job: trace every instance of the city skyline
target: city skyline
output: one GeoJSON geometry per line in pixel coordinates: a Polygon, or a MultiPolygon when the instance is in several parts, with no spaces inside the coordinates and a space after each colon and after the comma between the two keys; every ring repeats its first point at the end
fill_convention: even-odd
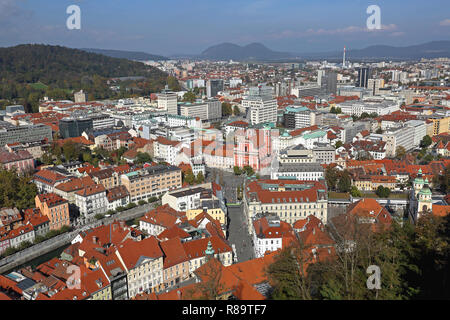
{"type": "Polygon", "coordinates": [[[40,43],[65,46],[73,48],[94,48],[138,51],[169,56],[179,54],[198,54],[209,47],[220,43],[227,42],[244,45],[254,42],[261,43],[273,50],[296,53],[323,52],[341,50],[346,46],[347,50],[364,48],[373,45],[384,45],[405,46],[450,38],[450,17],[443,8],[449,7],[448,2],[433,0],[423,3],[419,1],[410,1],[407,6],[400,1],[377,1],[381,11],[381,30],[367,30],[366,23],[368,16],[365,9],[374,3],[363,1],[323,1],[312,3],[304,1],[281,1],[265,0],[245,2],[232,0],[225,5],[221,2],[200,0],[193,3],[178,1],[158,1],[147,2],[139,0],[128,2],[122,0],[110,1],[107,6],[101,1],[65,1],[44,0],[36,3],[26,0],[0,0],[0,26],[2,30],[0,46],[7,47],[25,43],[40,43]],[[81,30],[67,30],[66,21],[69,16],[66,12],[67,7],[74,4],[81,8],[81,30]]]}

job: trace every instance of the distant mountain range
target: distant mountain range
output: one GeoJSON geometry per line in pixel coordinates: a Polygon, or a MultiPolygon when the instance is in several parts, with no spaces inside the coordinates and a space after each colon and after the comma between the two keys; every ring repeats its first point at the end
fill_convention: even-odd
{"type": "MultiPolygon", "coordinates": [[[[259,43],[253,43],[245,46],[241,46],[231,43],[222,43],[208,48],[199,55],[181,55],[173,56],[173,58],[190,58],[214,60],[256,61],[273,61],[307,59],[342,59],[343,51],[335,51],[311,53],[294,53],[274,51],[259,43]]],[[[347,59],[414,59],[444,57],[450,57],[450,41],[434,41],[426,43],[412,46],[399,47],[383,45],[376,45],[361,49],[347,49],[347,59]]]]}
{"type": "MultiPolygon", "coordinates": [[[[417,45],[401,47],[382,45],[376,45],[361,49],[348,49],[346,55],[348,59],[401,59],[414,59],[427,58],[450,57],[450,41],[435,41],[417,45]]],[[[300,54],[301,57],[306,59],[311,58],[315,59],[320,58],[335,58],[342,59],[343,51],[336,51],[334,52],[310,53],[300,54]]]]}
{"type": "Polygon", "coordinates": [[[240,46],[235,44],[229,43],[224,43],[210,47],[201,53],[200,58],[214,60],[235,60],[239,61],[246,60],[276,60],[289,58],[293,58],[294,54],[282,52],[277,52],[269,49],[262,44],[258,43],[252,43],[248,45],[244,46],[240,46]]]}
{"type": "Polygon", "coordinates": [[[92,53],[100,54],[111,57],[116,58],[129,59],[127,60],[146,61],[153,60],[155,61],[168,60],[168,58],[163,56],[151,54],[143,52],[127,51],[118,50],[100,49],[87,48],[83,48],[79,50],[81,50],[92,53]]]}

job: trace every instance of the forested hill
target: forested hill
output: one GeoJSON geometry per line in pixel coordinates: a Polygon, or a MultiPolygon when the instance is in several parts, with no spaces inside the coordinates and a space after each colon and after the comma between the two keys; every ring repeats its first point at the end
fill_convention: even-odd
{"type": "Polygon", "coordinates": [[[4,48],[0,48],[0,107],[10,104],[22,104],[30,111],[36,111],[40,100],[45,96],[54,99],[73,99],[73,92],[82,89],[89,94],[89,100],[112,99],[134,96],[147,95],[155,92],[159,92],[167,83],[172,90],[179,90],[179,84],[175,78],[156,68],[142,63],[123,59],[114,58],[81,50],[58,46],[42,45],[27,45],[4,48]],[[138,81],[129,80],[115,83],[115,89],[111,88],[110,79],[131,76],[142,76],[146,78],[138,81]]]}
{"type": "Polygon", "coordinates": [[[126,59],[113,58],[98,54],[90,53],[85,51],[58,46],[42,45],[20,45],[14,47],[4,48],[0,48],[0,78],[10,79],[20,82],[30,83],[41,82],[49,85],[71,80],[80,79],[84,76],[90,76],[97,75],[103,77],[144,76],[154,79],[166,78],[167,74],[158,69],[139,62],[130,61],[126,59]]]}

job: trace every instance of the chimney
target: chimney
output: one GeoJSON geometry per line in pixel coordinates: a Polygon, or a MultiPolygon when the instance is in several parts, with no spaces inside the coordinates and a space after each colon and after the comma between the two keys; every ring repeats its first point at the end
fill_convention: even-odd
{"type": "Polygon", "coordinates": [[[315,235],[315,228],[313,228],[313,235],[315,235]]]}
{"type": "Polygon", "coordinates": [[[181,300],[182,294],[180,290],[177,290],[178,299],[181,300]]]}
{"type": "Polygon", "coordinates": [[[123,228],[124,226],[124,221],[120,221],[120,227],[123,228]]]}
{"type": "Polygon", "coordinates": [[[96,244],[97,242],[97,238],[98,237],[94,236],[92,238],[93,243],[96,244]]]}
{"type": "Polygon", "coordinates": [[[116,231],[117,227],[117,224],[113,224],[113,231],[116,231]]]}

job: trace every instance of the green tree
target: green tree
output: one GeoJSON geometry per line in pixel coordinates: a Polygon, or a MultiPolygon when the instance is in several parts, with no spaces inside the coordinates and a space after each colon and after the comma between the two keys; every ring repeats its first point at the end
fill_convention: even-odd
{"type": "Polygon", "coordinates": [[[181,89],[181,87],[178,81],[175,77],[171,76],[168,76],[167,79],[167,84],[170,90],[175,91],[180,91],[181,89]]]}
{"type": "Polygon", "coordinates": [[[233,113],[235,116],[239,116],[241,113],[241,112],[238,106],[235,105],[233,108],[233,113]]]}
{"type": "Polygon", "coordinates": [[[420,143],[420,147],[423,148],[427,148],[432,144],[432,140],[430,136],[426,135],[425,135],[421,141],[420,143]]]}
{"type": "Polygon", "coordinates": [[[354,197],[362,197],[362,193],[360,192],[356,186],[352,186],[350,192],[351,196],[354,197]]]}
{"type": "Polygon", "coordinates": [[[200,172],[197,174],[196,181],[199,184],[204,182],[205,180],[205,178],[202,172],[200,172]]]}
{"type": "Polygon", "coordinates": [[[240,167],[236,166],[234,166],[233,169],[235,175],[241,175],[242,173],[242,171],[240,167]]]}
{"type": "Polygon", "coordinates": [[[310,279],[306,274],[307,265],[312,261],[311,257],[305,245],[298,238],[293,244],[281,250],[281,251],[275,258],[273,263],[269,265],[266,272],[270,282],[273,283],[274,288],[271,297],[276,300],[307,300],[311,299],[311,284],[310,279]]]}
{"type": "Polygon", "coordinates": [[[385,187],[384,187],[380,185],[376,190],[375,194],[376,193],[378,197],[383,198],[388,198],[391,192],[389,188],[385,187]]]}
{"type": "Polygon", "coordinates": [[[192,103],[196,101],[196,96],[194,92],[190,91],[186,92],[183,96],[183,101],[192,103]]]}
{"type": "Polygon", "coordinates": [[[342,141],[338,140],[337,142],[336,140],[335,147],[336,149],[340,148],[342,145],[343,147],[343,145],[342,141]]]}
{"type": "Polygon", "coordinates": [[[152,161],[152,159],[150,155],[148,153],[144,152],[138,152],[136,158],[137,159],[133,162],[136,164],[142,164],[147,163],[152,161]]]}
{"type": "Polygon", "coordinates": [[[335,167],[327,167],[325,171],[325,177],[329,190],[335,190],[336,188],[339,176],[339,172],[338,171],[335,167]]]}
{"type": "Polygon", "coordinates": [[[97,220],[100,220],[104,218],[104,215],[102,214],[97,214],[93,217],[97,220]]]}
{"type": "Polygon", "coordinates": [[[222,116],[224,117],[228,117],[232,115],[232,108],[230,103],[224,102],[222,104],[222,116]]]}
{"type": "Polygon", "coordinates": [[[17,207],[20,211],[34,206],[35,202],[34,199],[38,192],[36,185],[32,182],[32,178],[29,174],[18,176],[14,170],[9,171],[4,169],[0,169],[0,207],[10,207],[8,208],[17,207]]]}
{"type": "Polygon", "coordinates": [[[366,112],[364,112],[360,115],[360,119],[363,119],[368,118],[371,116],[366,112]]]}
{"type": "Polygon", "coordinates": [[[432,161],[434,160],[434,159],[433,155],[429,154],[426,154],[423,158],[421,163],[426,164],[427,164],[432,161]]]}
{"type": "Polygon", "coordinates": [[[195,176],[192,171],[191,169],[188,169],[186,173],[184,175],[184,182],[190,184],[188,185],[193,185],[195,182],[195,176]]]}
{"type": "Polygon", "coordinates": [[[347,171],[343,171],[339,179],[338,186],[338,190],[341,192],[349,192],[351,188],[351,179],[349,174],[347,171]]]}
{"type": "Polygon", "coordinates": [[[243,170],[249,177],[254,175],[254,173],[255,173],[253,168],[250,166],[244,166],[243,170]]]}
{"type": "Polygon", "coordinates": [[[449,193],[450,191],[450,163],[445,169],[442,175],[441,175],[436,179],[438,179],[439,189],[444,193],[449,193]]]}
{"type": "Polygon", "coordinates": [[[406,153],[406,151],[404,147],[402,146],[398,146],[396,149],[395,155],[396,153],[396,158],[401,160],[402,159],[405,157],[406,153]]]}

